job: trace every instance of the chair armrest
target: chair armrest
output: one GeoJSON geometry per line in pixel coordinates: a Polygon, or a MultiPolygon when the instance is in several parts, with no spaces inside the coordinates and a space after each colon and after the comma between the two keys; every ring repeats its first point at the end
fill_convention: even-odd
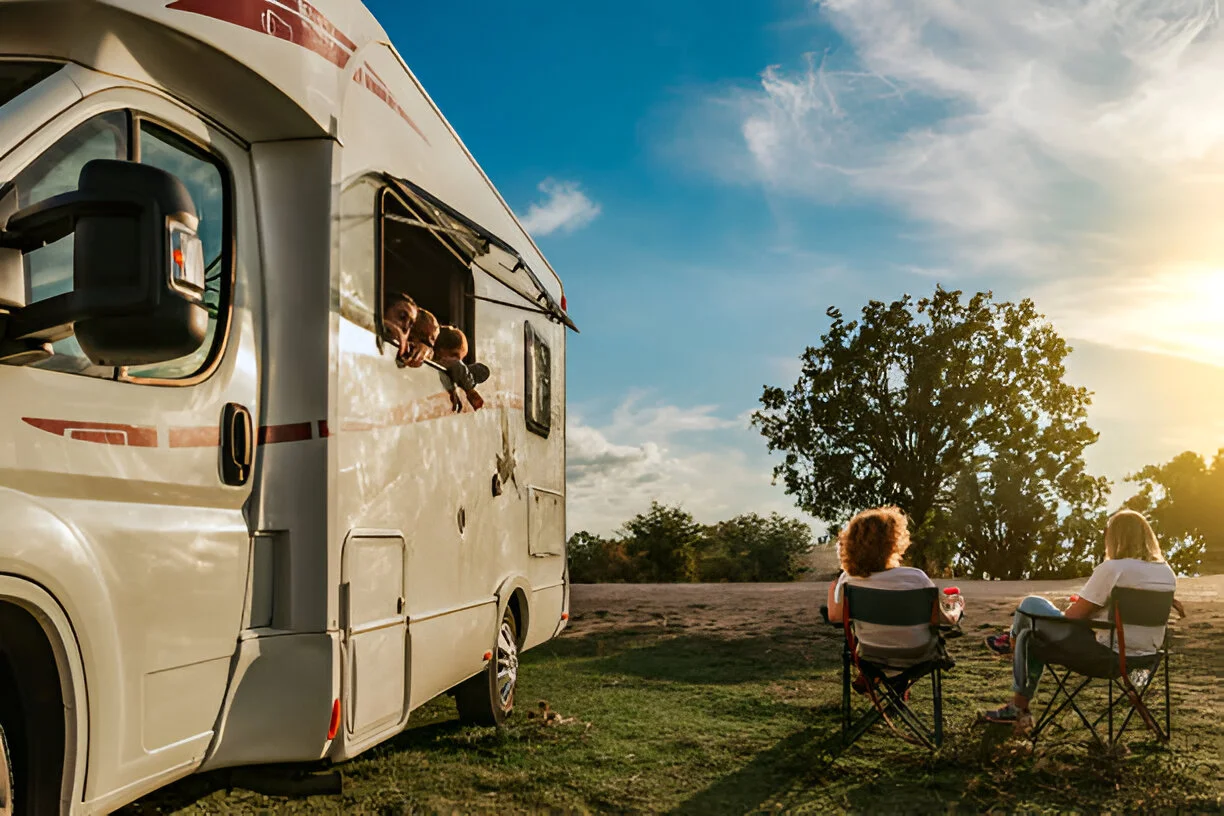
{"type": "Polygon", "coordinates": [[[1024,613],[1026,617],[1030,618],[1034,621],[1046,621],[1064,623],[1068,623],[1083,626],[1095,630],[1108,631],[1114,629],[1114,625],[1110,622],[1079,618],[1068,618],[1064,616],[1052,615],[1046,615],[1030,613],[1024,613]]]}
{"type": "Polygon", "coordinates": [[[840,630],[844,625],[840,622],[831,622],[828,616],[828,609],[827,605],[821,605],[820,610],[821,619],[826,625],[840,630]]]}

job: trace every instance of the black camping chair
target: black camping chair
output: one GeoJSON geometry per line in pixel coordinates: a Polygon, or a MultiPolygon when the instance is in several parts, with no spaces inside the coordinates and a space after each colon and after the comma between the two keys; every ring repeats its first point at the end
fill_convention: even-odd
{"type": "Polygon", "coordinates": [[[1111,749],[1116,745],[1136,713],[1160,743],[1168,743],[1171,729],[1171,709],[1169,675],[1170,635],[1168,626],[1174,593],[1116,587],[1109,602],[1110,621],[1070,620],[1063,617],[1032,615],[1033,654],[1047,666],[1056,683],[1056,690],[1031,729],[1030,736],[1033,742],[1070,707],[1099,743],[1111,749]],[[1049,620],[1111,632],[1110,646],[1116,646],[1117,655],[1092,656],[1069,648],[1055,639],[1042,635],[1041,623],[1049,620]],[[1165,627],[1161,648],[1153,655],[1127,656],[1123,623],[1139,626],[1165,627]],[[1079,696],[1095,680],[1105,680],[1108,687],[1108,702],[1105,710],[1091,720],[1078,702],[1079,696]],[[1161,673],[1163,677],[1163,725],[1150,711],[1146,698],[1161,673]],[[1129,708],[1119,727],[1115,728],[1115,709],[1124,705],[1129,708]],[[1105,740],[1098,730],[1103,719],[1107,724],[1105,740]],[[1137,684],[1130,675],[1136,671],[1143,673],[1137,684]]]}
{"type": "Polygon", "coordinates": [[[896,735],[911,743],[934,750],[943,743],[942,673],[955,665],[945,650],[941,631],[955,628],[939,626],[939,590],[933,587],[910,590],[884,590],[844,585],[845,601],[842,629],[844,633],[842,685],[842,747],[848,748],[878,721],[883,720],[896,735]],[[858,640],[854,631],[856,623],[904,627],[927,625],[930,638],[921,648],[908,650],[889,650],[870,647],[858,640]],[[926,722],[906,703],[907,692],[923,678],[929,676],[932,682],[933,722],[926,722]],[[852,708],[852,665],[864,679],[871,706],[855,721],[852,708]],[[905,728],[904,732],[897,728],[898,721],[905,728]]]}

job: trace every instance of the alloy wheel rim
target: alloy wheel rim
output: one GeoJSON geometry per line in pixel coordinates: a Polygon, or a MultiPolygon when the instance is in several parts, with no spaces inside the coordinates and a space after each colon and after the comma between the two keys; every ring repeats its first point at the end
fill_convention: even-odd
{"type": "Polygon", "coordinates": [[[517,679],[518,665],[518,649],[513,630],[509,622],[503,622],[498,638],[497,647],[497,686],[499,701],[503,710],[508,709],[512,703],[517,679]]]}

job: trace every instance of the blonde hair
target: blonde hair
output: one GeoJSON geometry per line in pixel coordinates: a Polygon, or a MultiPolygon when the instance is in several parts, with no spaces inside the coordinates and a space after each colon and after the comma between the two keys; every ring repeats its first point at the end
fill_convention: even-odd
{"type": "Polygon", "coordinates": [[[1125,509],[1114,514],[1108,521],[1105,533],[1105,555],[1107,560],[1131,558],[1153,562],[1160,562],[1164,561],[1157,538],[1149,523],[1143,515],[1133,510],[1125,509]]]}
{"type": "Polygon", "coordinates": [[[906,515],[898,508],[891,505],[859,512],[838,535],[840,566],[852,577],[866,578],[872,574],[899,566],[903,555],[910,544],[906,515]]]}

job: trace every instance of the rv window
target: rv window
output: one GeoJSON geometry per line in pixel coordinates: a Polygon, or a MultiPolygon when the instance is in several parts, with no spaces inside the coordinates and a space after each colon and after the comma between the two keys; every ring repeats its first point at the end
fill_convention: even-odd
{"type": "Polygon", "coordinates": [[[470,264],[464,261],[451,243],[437,233],[415,224],[428,221],[389,191],[383,191],[379,233],[381,262],[380,266],[378,326],[382,324],[381,308],[388,296],[400,293],[410,296],[420,308],[432,312],[441,325],[451,325],[463,330],[468,340],[468,363],[475,360],[473,277],[470,264]]]}
{"type": "MultiPolygon", "coordinates": [[[[23,208],[56,195],[75,190],[82,167],[89,161],[96,159],[129,159],[129,122],[126,112],[109,112],[90,119],[72,130],[21,172],[15,179],[18,195],[18,205],[23,208]]],[[[70,235],[24,256],[27,303],[37,302],[72,290],[74,237],[70,235]]],[[[31,365],[38,368],[108,378],[114,376],[114,367],[93,366],[72,336],[53,344],[54,356],[31,365]]]]}
{"type": "MultiPolygon", "coordinates": [[[[203,368],[223,339],[228,311],[229,288],[227,242],[227,177],[218,161],[208,153],[149,121],[140,123],[136,138],[132,138],[131,116],[125,111],[113,111],[91,118],[68,133],[22,171],[15,178],[20,208],[76,189],[81,168],[92,159],[139,160],[171,172],[186,185],[197,208],[208,270],[206,299],[211,316],[205,341],[197,352],[177,361],[125,370],[123,377],[149,381],[178,380],[191,377],[203,368]]],[[[72,290],[74,239],[71,235],[24,256],[27,303],[37,302],[72,290]]],[[[31,365],[38,368],[108,378],[118,378],[114,367],[93,366],[72,336],[53,344],[54,356],[31,365]]]]}
{"type": "Polygon", "coordinates": [[[0,61],[0,106],[5,104],[39,83],[62,67],[60,63],[42,62],[10,61],[0,61]]]}
{"type": "Polygon", "coordinates": [[[544,437],[548,437],[551,427],[551,353],[547,344],[529,322],[525,322],[525,399],[524,404],[526,424],[529,430],[544,437]]]}
{"type": "Polygon", "coordinates": [[[129,378],[172,380],[186,379],[203,370],[224,337],[225,324],[228,316],[229,275],[230,267],[226,252],[227,216],[226,175],[217,159],[169,131],[143,120],[139,129],[139,161],[171,173],[184,183],[190,193],[200,219],[199,234],[203,244],[206,268],[205,287],[205,303],[209,313],[209,322],[204,342],[194,353],[180,359],[154,365],[128,368],[125,373],[129,378]]]}

